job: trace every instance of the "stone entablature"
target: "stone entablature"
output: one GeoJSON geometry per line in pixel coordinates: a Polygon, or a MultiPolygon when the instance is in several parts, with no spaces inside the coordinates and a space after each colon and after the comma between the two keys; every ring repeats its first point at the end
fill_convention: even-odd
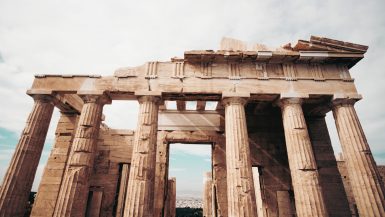
{"type": "MultiPolygon", "coordinates": [[[[301,94],[316,95],[327,95],[342,94],[347,97],[357,97],[357,92],[351,76],[348,69],[361,60],[368,47],[349,43],[316,37],[312,37],[309,42],[301,40],[293,47],[286,46],[276,51],[261,50],[257,51],[241,51],[231,50],[209,51],[186,51],[184,58],[174,58],[169,62],[149,62],[141,66],[122,68],[115,71],[114,76],[80,75],[37,75],[30,92],[50,92],[55,94],[60,101],[72,105],[78,91],[106,91],[113,100],[134,100],[136,91],[160,91],[164,100],[169,100],[181,98],[185,99],[208,100],[220,100],[222,92],[248,92],[255,98],[262,98],[266,95],[276,95],[293,92],[301,94]]],[[[79,105],[75,109],[79,111],[79,105]]]]}

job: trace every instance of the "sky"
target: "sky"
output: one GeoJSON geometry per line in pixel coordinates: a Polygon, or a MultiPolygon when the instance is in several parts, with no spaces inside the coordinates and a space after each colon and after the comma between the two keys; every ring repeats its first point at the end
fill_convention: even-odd
{"type": "MultiPolygon", "coordinates": [[[[355,106],[375,158],[378,164],[385,164],[385,101],[382,97],[385,93],[385,58],[383,52],[385,48],[385,16],[383,12],[385,0],[368,0],[364,2],[356,0],[294,0],[290,1],[266,0],[261,1],[255,0],[190,0],[138,1],[117,0],[113,1],[91,0],[76,1],[72,0],[61,1],[57,0],[0,0],[0,99],[0,180],[4,175],[33,102],[25,93],[32,83],[35,74],[90,74],[111,75],[116,68],[140,65],[147,61],[157,60],[166,61],[175,56],[182,57],[185,50],[210,49],[218,50],[220,41],[223,36],[235,38],[252,43],[260,43],[275,47],[301,39],[309,39],[311,35],[322,36],[367,45],[369,49],[364,59],[350,70],[358,90],[364,98],[355,106]]],[[[138,106],[136,102],[115,102],[111,105],[105,106],[106,123],[113,128],[135,129],[138,106]]],[[[54,139],[54,130],[60,113],[55,109],[34,184],[33,189],[36,190],[54,139]]],[[[205,170],[209,164],[202,165],[209,158],[210,152],[202,148],[197,151],[190,151],[181,145],[173,148],[173,158],[188,156],[205,170]]],[[[335,152],[341,151],[332,117],[328,114],[327,121],[335,152]]],[[[183,162],[176,164],[169,169],[176,175],[187,170],[183,162]]],[[[182,177],[177,183],[178,189],[187,189],[182,177]]],[[[203,176],[203,172],[195,171],[194,176],[203,176]]],[[[198,185],[191,190],[201,191],[198,185]]]]}
{"type": "Polygon", "coordinates": [[[204,173],[211,171],[212,153],[212,146],[209,144],[186,144],[176,143],[174,144],[170,144],[169,163],[169,177],[176,177],[177,197],[203,197],[204,173]]]}

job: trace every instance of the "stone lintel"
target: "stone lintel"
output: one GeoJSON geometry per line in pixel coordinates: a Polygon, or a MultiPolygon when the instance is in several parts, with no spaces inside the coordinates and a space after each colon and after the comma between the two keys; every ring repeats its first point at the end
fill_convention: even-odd
{"type": "Polygon", "coordinates": [[[31,96],[33,97],[35,95],[52,95],[53,93],[53,91],[52,90],[40,89],[28,89],[26,93],[31,96]]]}
{"type": "Polygon", "coordinates": [[[162,96],[162,92],[160,91],[135,91],[134,95],[137,96],[160,96],[158,97],[162,96]]]}
{"type": "Polygon", "coordinates": [[[355,100],[358,101],[362,99],[363,98],[361,94],[353,93],[349,94],[337,93],[333,95],[333,100],[349,99],[355,100]]]}
{"type": "Polygon", "coordinates": [[[227,98],[234,98],[232,97],[236,98],[238,97],[241,98],[250,98],[250,93],[248,92],[226,92],[228,91],[224,92],[226,91],[222,92],[222,99],[227,98]]]}
{"type": "Polygon", "coordinates": [[[210,143],[216,143],[220,141],[223,142],[224,139],[223,136],[215,131],[185,131],[175,130],[177,131],[167,132],[164,141],[168,143],[205,143],[203,144],[210,143]]]}
{"type": "Polygon", "coordinates": [[[280,94],[280,98],[281,100],[286,99],[296,98],[305,99],[309,98],[309,94],[307,94],[294,92],[292,93],[282,93],[280,94]]]}
{"type": "Polygon", "coordinates": [[[77,91],[77,94],[80,95],[104,95],[105,93],[105,91],[101,90],[81,90],[77,91]]]}

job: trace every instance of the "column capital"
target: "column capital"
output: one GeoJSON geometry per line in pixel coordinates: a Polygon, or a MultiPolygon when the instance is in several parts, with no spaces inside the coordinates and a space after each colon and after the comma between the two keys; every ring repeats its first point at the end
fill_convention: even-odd
{"type": "Polygon", "coordinates": [[[147,102],[153,102],[157,104],[158,105],[160,104],[162,97],[162,93],[159,91],[137,91],[136,90],[135,95],[140,103],[147,102]]]}
{"type": "Polygon", "coordinates": [[[340,106],[353,106],[355,103],[361,99],[362,99],[362,96],[359,94],[334,94],[331,103],[331,107],[334,108],[340,106]]]}
{"type": "Polygon", "coordinates": [[[33,98],[36,103],[36,101],[47,102],[54,102],[54,98],[53,91],[45,90],[40,90],[30,89],[29,91],[28,89],[26,93],[33,98]]]}
{"type": "Polygon", "coordinates": [[[341,106],[353,106],[357,101],[356,99],[346,98],[340,98],[336,99],[333,99],[331,102],[331,107],[333,108],[341,106]]]}
{"type": "Polygon", "coordinates": [[[86,103],[95,103],[104,105],[105,104],[110,104],[112,101],[110,97],[107,92],[101,91],[78,91],[77,94],[81,97],[85,104],[86,103]]]}
{"type": "Polygon", "coordinates": [[[250,93],[246,92],[223,92],[222,95],[222,104],[226,106],[232,104],[242,104],[243,106],[247,103],[247,99],[250,98],[250,93]]]}
{"type": "Polygon", "coordinates": [[[282,108],[288,105],[302,105],[303,101],[303,98],[298,98],[295,97],[291,98],[281,98],[274,103],[279,106],[281,108],[282,108]]]}
{"type": "Polygon", "coordinates": [[[35,102],[39,101],[44,103],[48,103],[50,102],[54,103],[54,97],[52,95],[42,94],[37,94],[35,95],[31,95],[32,99],[33,98],[35,102]]]}
{"type": "Polygon", "coordinates": [[[280,97],[276,102],[276,106],[277,105],[282,108],[282,107],[286,105],[290,105],[297,104],[302,105],[303,101],[303,99],[305,99],[309,98],[309,96],[308,94],[292,93],[282,93],[281,92],[280,97]]]}
{"type": "Polygon", "coordinates": [[[222,104],[226,106],[236,104],[241,104],[243,106],[247,103],[247,99],[246,98],[238,97],[227,97],[222,99],[222,104]]]}
{"type": "Polygon", "coordinates": [[[159,105],[161,101],[161,97],[159,96],[143,95],[145,96],[138,96],[138,99],[139,103],[148,102],[153,102],[157,104],[158,105],[159,105]]]}

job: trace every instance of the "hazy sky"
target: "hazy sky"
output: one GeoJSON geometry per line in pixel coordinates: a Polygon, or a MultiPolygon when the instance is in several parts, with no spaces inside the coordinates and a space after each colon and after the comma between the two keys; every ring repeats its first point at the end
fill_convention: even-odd
{"type": "MultiPolygon", "coordinates": [[[[385,164],[385,99],[385,60],[384,56],[385,44],[385,17],[383,12],[385,1],[331,0],[316,1],[312,0],[273,1],[265,0],[236,1],[216,0],[133,1],[121,0],[110,1],[92,0],[77,1],[73,0],[60,1],[56,0],[0,0],[0,99],[0,179],[3,177],[26,119],[32,107],[32,100],[24,93],[32,84],[34,74],[92,74],[111,75],[116,68],[128,66],[135,66],[151,60],[167,60],[175,56],[183,56],[184,50],[201,49],[217,49],[222,35],[254,43],[263,43],[273,47],[301,39],[307,39],[312,35],[323,36],[370,46],[365,58],[351,70],[358,90],[365,98],[356,104],[356,108],[367,136],[377,163],[385,164]]],[[[134,102],[115,102],[105,108],[106,122],[110,127],[135,129],[136,121],[126,121],[136,119],[138,105],[134,102]]],[[[210,155],[209,150],[203,146],[198,146],[193,149],[175,145],[173,149],[173,158],[190,156],[191,161],[195,161],[200,170],[193,170],[196,177],[202,176],[204,170],[208,169],[210,155]]],[[[178,174],[192,170],[186,167],[190,164],[176,160],[171,169],[173,175],[177,175],[178,194],[188,187],[195,191],[201,192],[201,186],[188,186],[185,181],[186,177],[178,174]]],[[[58,117],[58,110],[55,111],[34,186],[36,190],[53,141],[54,130],[58,117]]],[[[335,152],[340,151],[333,121],[329,113],[328,122],[335,152]]]]}

